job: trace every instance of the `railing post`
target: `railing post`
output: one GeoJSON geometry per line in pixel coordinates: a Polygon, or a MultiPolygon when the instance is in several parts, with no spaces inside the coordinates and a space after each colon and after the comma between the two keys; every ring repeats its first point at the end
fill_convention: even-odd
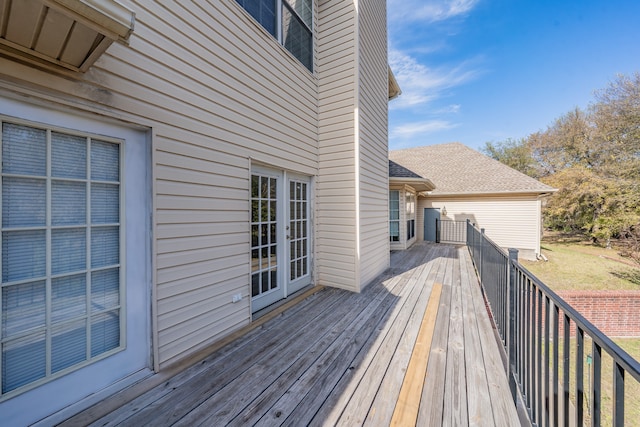
{"type": "Polygon", "coordinates": [[[440,229],[441,225],[441,221],[437,218],[435,219],[436,225],[436,229],[435,227],[436,235],[436,243],[440,243],[440,237],[441,231],[440,229]]]}
{"type": "Polygon", "coordinates": [[[509,276],[508,284],[509,306],[508,338],[509,368],[508,377],[512,395],[515,401],[517,394],[517,386],[515,378],[517,374],[516,369],[517,364],[516,357],[516,311],[517,273],[513,263],[518,261],[518,249],[509,248],[508,252],[509,254],[508,266],[509,276]]]}
{"type": "Polygon", "coordinates": [[[481,284],[484,283],[483,278],[483,261],[484,243],[485,239],[484,238],[485,232],[485,228],[481,228],[480,240],[479,249],[480,249],[479,254],[479,263],[478,267],[480,279],[481,284]]]}
{"type": "Polygon", "coordinates": [[[466,219],[466,243],[467,247],[471,248],[470,239],[470,219],[466,219]]]}

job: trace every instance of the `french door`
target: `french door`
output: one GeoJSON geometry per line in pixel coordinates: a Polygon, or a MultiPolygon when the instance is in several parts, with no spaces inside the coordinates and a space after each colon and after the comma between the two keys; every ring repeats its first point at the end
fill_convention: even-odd
{"type": "Polygon", "coordinates": [[[298,290],[311,283],[311,260],[310,188],[309,178],[254,165],[252,169],[251,182],[251,279],[252,312],[254,312],[287,297],[298,290]]]}

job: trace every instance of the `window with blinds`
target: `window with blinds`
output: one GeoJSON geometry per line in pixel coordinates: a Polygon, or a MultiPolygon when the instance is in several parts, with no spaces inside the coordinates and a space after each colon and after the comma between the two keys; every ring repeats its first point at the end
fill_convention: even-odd
{"type": "Polygon", "coordinates": [[[121,258],[121,142],[80,134],[74,134],[28,124],[3,121],[1,137],[2,173],[1,245],[0,340],[0,396],[15,393],[84,365],[120,349],[123,345],[121,258]]]}
{"type": "Polygon", "coordinates": [[[295,57],[309,70],[313,72],[313,12],[313,5],[312,0],[236,0],[254,19],[272,35],[295,57]]]}

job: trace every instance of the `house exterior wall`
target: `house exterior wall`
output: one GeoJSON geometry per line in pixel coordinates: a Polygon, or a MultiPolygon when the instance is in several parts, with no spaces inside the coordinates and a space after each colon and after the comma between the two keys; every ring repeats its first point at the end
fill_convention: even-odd
{"type": "Polygon", "coordinates": [[[430,197],[418,199],[417,236],[421,241],[424,237],[424,208],[437,208],[442,211],[446,206],[447,215],[441,215],[443,220],[450,220],[465,221],[469,219],[480,228],[484,228],[487,236],[504,249],[515,248],[519,250],[519,257],[526,259],[535,259],[540,252],[541,222],[541,203],[537,195],[525,195],[495,196],[487,195],[485,196],[447,197],[428,196],[430,197]]]}
{"type": "Polygon", "coordinates": [[[387,57],[379,52],[387,52],[386,2],[382,0],[359,1],[359,115],[359,174],[360,178],[359,209],[361,234],[360,239],[360,286],[364,287],[378,275],[389,267],[390,263],[388,229],[388,149],[387,143],[388,127],[387,115],[388,103],[388,68],[387,57]]]}
{"type": "Polygon", "coordinates": [[[152,277],[148,289],[152,307],[144,307],[152,323],[150,365],[157,371],[181,361],[251,322],[250,257],[250,181],[252,164],[260,164],[312,178],[316,209],[311,215],[313,222],[315,283],[357,291],[388,265],[387,178],[386,118],[387,86],[385,1],[378,0],[357,11],[358,3],[346,0],[314,1],[314,74],[310,72],[254,20],[234,1],[157,2],[149,0],[120,0],[136,14],[136,26],[128,45],[114,43],[86,74],[47,71],[0,56],[0,97],[17,99],[77,115],[144,129],[150,141],[151,177],[152,253],[148,262],[152,277]],[[231,302],[236,293],[242,295],[240,302],[231,302]]]}
{"type": "Polygon", "coordinates": [[[316,263],[318,284],[325,284],[357,292],[359,285],[357,258],[358,254],[357,233],[358,229],[356,203],[358,187],[356,180],[356,129],[354,125],[357,115],[356,85],[357,61],[356,55],[357,41],[356,28],[353,24],[357,18],[354,2],[332,0],[321,2],[318,6],[318,32],[317,37],[318,51],[317,66],[319,101],[318,115],[319,119],[318,140],[319,159],[316,202],[318,207],[317,214],[316,263]]]}
{"type": "Polygon", "coordinates": [[[318,283],[358,292],[389,265],[388,224],[388,158],[387,137],[388,69],[386,53],[386,2],[379,0],[372,2],[350,2],[334,0],[320,3],[318,13],[319,142],[319,166],[317,192],[317,259],[318,283]]]}

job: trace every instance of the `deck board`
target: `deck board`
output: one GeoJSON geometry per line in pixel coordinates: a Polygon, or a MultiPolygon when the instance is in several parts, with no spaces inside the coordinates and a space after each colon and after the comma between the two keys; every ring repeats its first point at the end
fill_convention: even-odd
{"type": "Polygon", "coordinates": [[[104,416],[91,418],[91,414],[101,414],[100,405],[110,408],[123,397],[117,395],[68,420],[63,425],[87,424],[88,419],[96,426],[291,425],[388,426],[393,419],[417,425],[517,425],[518,420],[499,352],[467,248],[418,242],[410,250],[391,253],[391,268],[359,294],[336,289],[323,289],[261,324],[249,332],[146,392],[121,404],[119,408],[104,416]],[[403,403],[412,410],[412,414],[394,413],[403,403]],[[431,301],[434,294],[438,294],[438,302],[431,301]]]}

